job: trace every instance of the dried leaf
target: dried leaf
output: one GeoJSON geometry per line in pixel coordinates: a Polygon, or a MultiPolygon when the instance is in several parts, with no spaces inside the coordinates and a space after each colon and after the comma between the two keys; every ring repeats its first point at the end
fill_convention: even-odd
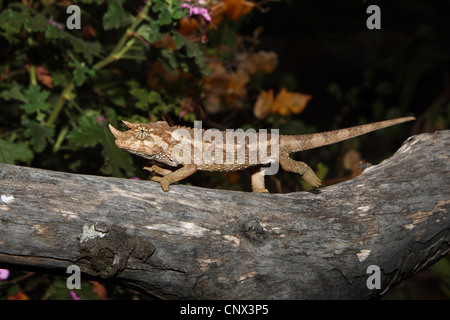
{"type": "Polygon", "coordinates": [[[244,70],[249,74],[253,74],[257,72],[261,72],[269,74],[274,71],[278,64],[278,57],[276,53],[272,52],[263,51],[259,51],[255,53],[250,53],[246,52],[242,53],[237,56],[238,68],[244,70]]]}
{"type": "MultiPolygon", "coordinates": [[[[37,80],[43,84],[44,85],[50,88],[53,88],[52,79],[52,78],[49,71],[44,67],[40,65],[36,65],[38,66],[35,66],[35,69],[37,80]]],[[[28,72],[30,72],[30,65],[26,63],[25,67],[28,72]]]]}
{"type": "Polygon", "coordinates": [[[92,291],[96,293],[100,299],[105,300],[107,297],[107,291],[105,287],[101,284],[99,282],[93,281],[88,281],[91,283],[92,287],[92,291]]]}
{"type": "Polygon", "coordinates": [[[273,90],[271,89],[267,91],[261,91],[254,106],[253,112],[254,112],[255,117],[259,119],[263,119],[269,115],[271,114],[273,105],[274,103],[274,97],[273,90]]]}
{"type": "Polygon", "coordinates": [[[199,27],[199,23],[197,19],[193,18],[189,18],[185,17],[179,21],[180,27],[178,30],[178,32],[184,36],[188,36],[195,32],[199,27]]]}
{"type": "Polygon", "coordinates": [[[7,300],[30,300],[30,299],[26,294],[21,291],[13,295],[7,297],[7,300]]]}
{"type": "Polygon", "coordinates": [[[353,170],[356,165],[356,168],[361,160],[361,156],[360,153],[353,149],[346,152],[346,153],[343,158],[343,165],[346,170],[353,170]]]}
{"type": "Polygon", "coordinates": [[[275,100],[273,108],[273,112],[276,112],[282,115],[287,116],[291,114],[298,114],[302,112],[311,98],[313,96],[300,93],[289,92],[284,88],[277,94],[275,100]]]}
{"type": "Polygon", "coordinates": [[[245,98],[247,94],[246,85],[249,83],[250,79],[249,75],[243,70],[237,70],[237,71],[229,74],[227,86],[223,96],[223,99],[225,103],[232,107],[241,107],[245,98]]]}
{"type": "Polygon", "coordinates": [[[225,13],[228,17],[234,21],[236,21],[242,16],[246,15],[251,12],[255,4],[249,1],[245,0],[224,0],[225,9],[225,13]]]}

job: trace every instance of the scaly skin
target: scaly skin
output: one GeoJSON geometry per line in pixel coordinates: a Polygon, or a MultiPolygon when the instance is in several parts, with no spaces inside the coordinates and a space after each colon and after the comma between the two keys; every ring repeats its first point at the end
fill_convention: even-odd
{"type": "MultiPolygon", "coordinates": [[[[215,139],[201,139],[204,130],[181,127],[172,127],[163,121],[146,124],[123,122],[131,129],[123,133],[110,125],[110,130],[116,139],[115,143],[119,148],[147,159],[152,159],[177,169],[173,171],[155,166],[143,168],[158,175],[152,177],[152,181],[159,181],[163,190],[167,192],[171,184],[187,177],[198,171],[236,171],[265,164],[258,154],[256,158],[251,158],[250,148],[257,148],[256,142],[260,137],[258,133],[243,133],[242,136],[247,135],[248,140],[232,139],[232,151],[231,155],[234,161],[227,161],[226,154],[227,147],[226,132],[217,132],[218,139],[222,139],[223,145],[215,143],[215,139]],[[212,161],[205,161],[203,157],[196,158],[195,147],[201,150],[202,155],[207,154],[212,161]],[[245,147],[244,158],[238,161],[238,149],[245,147]],[[201,148],[191,143],[200,134],[201,148]],[[187,147],[190,152],[180,153],[182,146],[187,147]],[[178,133],[183,130],[184,136],[178,133]]],[[[291,153],[323,146],[349,139],[373,131],[416,119],[412,117],[406,117],[321,133],[301,135],[279,135],[278,151],[273,145],[269,134],[266,140],[269,151],[278,152],[278,162],[285,171],[299,173],[305,181],[315,187],[320,186],[321,181],[306,163],[294,160],[288,155],[291,153]]],[[[252,186],[253,192],[268,192],[264,183],[264,174],[257,170],[252,176],[252,186]]]]}

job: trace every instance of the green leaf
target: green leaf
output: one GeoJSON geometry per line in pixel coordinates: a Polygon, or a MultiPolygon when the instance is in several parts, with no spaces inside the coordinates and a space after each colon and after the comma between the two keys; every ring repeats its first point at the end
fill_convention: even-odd
{"type": "Polygon", "coordinates": [[[136,31],[138,35],[142,36],[147,42],[152,43],[156,42],[162,38],[164,34],[160,32],[159,26],[157,22],[158,21],[152,20],[147,24],[142,24],[136,31]]]}
{"type": "Polygon", "coordinates": [[[22,30],[24,27],[29,33],[34,32],[39,32],[44,31],[49,25],[49,19],[41,15],[32,9],[27,7],[17,1],[16,3],[11,3],[8,9],[3,11],[0,15],[0,28],[4,30],[1,34],[11,43],[16,43],[18,39],[14,39],[22,30]]]}
{"type": "Polygon", "coordinates": [[[158,105],[163,103],[160,93],[156,91],[152,90],[148,95],[148,102],[151,104],[158,104],[158,105]]]}
{"type": "Polygon", "coordinates": [[[75,68],[73,72],[75,83],[77,86],[81,86],[85,81],[87,79],[86,75],[95,76],[95,70],[91,69],[84,64],[85,63],[79,63],[72,55],[73,62],[69,62],[69,66],[71,66],[75,68]]]}
{"type": "Polygon", "coordinates": [[[146,89],[142,88],[135,87],[131,89],[130,89],[129,93],[138,100],[136,104],[136,107],[142,110],[146,110],[149,104],[148,101],[148,92],[146,89]]]}
{"type": "Polygon", "coordinates": [[[33,157],[33,154],[29,147],[24,143],[12,143],[5,140],[0,139],[0,163],[15,164],[17,161],[26,162],[30,161],[33,157]]]}
{"type": "Polygon", "coordinates": [[[104,91],[104,93],[108,96],[110,100],[114,105],[122,107],[126,107],[126,98],[127,93],[124,87],[115,87],[104,91]]]}
{"type": "Polygon", "coordinates": [[[148,91],[147,89],[140,87],[136,81],[132,80],[127,82],[128,86],[131,87],[128,93],[138,100],[135,106],[140,109],[145,111],[148,110],[150,105],[156,105],[156,106],[164,104],[160,94],[156,91],[152,90],[153,91],[148,91]]]}
{"type": "Polygon", "coordinates": [[[27,10],[31,11],[31,16],[26,20],[24,25],[27,30],[34,32],[39,32],[43,31],[47,28],[49,24],[49,20],[43,16],[34,11],[30,10],[32,9],[27,8],[27,10]]]}
{"type": "Polygon", "coordinates": [[[28,102],[24,103],[19,107],[27,113],[31,113],[48,110],[51,106],[46,101],[51,93],[45,90],[41,91],[41,87],[37,86],[30,85],[28,89],[26,90],[24,95],[28,102]]]}
{"type": "Polygon", "coordinates": [[[69,83],[69,81],[70,73],[66,72],[66,70],[59,72],[58,71],[52,72],[51,76],[52,78],[52,82],[53,86],[57,87],[58,86],[64,87],[68,85],[69,83]]]}
{"type": "Polygon", "coordinates": [[[126,84],[131,88],[136,88],[140,86],[138,82],[136,80],[132,79],[126,82],[126,84]]]}
{"type": "Polygon", "coordinates": [[[179,63],[178,62],[177,57],[173,51],[168,49],[167,50],[163,50],[162,49],[161,54],[164,59],[162,59],[162,61],[164,65],[168,65],[169,72],[179,67],[179,63]]]}
{"type": "Polygon", "coordinates": [[[159,14],[158,18],[160,26],[161,25],[167,25],[171,23],[172,21],[172,17],[169,11],[165,9],[163,9],[159,14]]]}
{"type": "Polygon", "coordinates": [[[167,25],[171,23],[175,20],[178,20],[187,15],[188,11],[181,8],[181,1],[177,0],[154,0],[153,3],[152,9],[154,13],[158,13],[158,18],[157,20],[159,25],[167,25]]]}
{"type": "Polygon", "coordinates": [[[187,11],[180,7],[176,7],[172,12],[172,17],[174,20],[178,20],[186,16],[187,16],[187,11]]]}
{"type": "Polygon", "coordinates": [[[93,147],[97,145],[101,141],[103,133],[102,132],[102,126],[98,123],[97,118],[94,114],[88,114],[81,116],[78,122],[79,127],[74,129],[67,135],[67,139],[73,144],[78,147],[93,147]]]}
{"type": "Polygon", "coordinates": [[[5,37],[9,42],[14,43],[18,42],[17,36],[21,31],[23,25],[27,17],[24,13],[8,9],[0,13],[0,27],[2,30],[1,35],[5,37]]]}
{"type": "Polygon", "coordinates": [[[49,25],[45,31],[45,35],[46,39],[53,40],[57,40],[61,39],[69,43],[77,53],[81,53],[88,61],[90,64],[92,61],[94,56],[100,56],[102,48],[99,42],[89,42],[79,38],[70,33],[58,28],[53,25],[49,25]]]}
{"type": "Polygon", "coordinates": [[[196,62],[199,67],[203,67],[204,65],[204,59],[202,51],[194,44],[188,40],[186,39],[185,45],[187,50],[187,56],[191,58],[194,58],[196,62]]]}
{"type": "Polygon", "coordinates": [[[179,33],[175,31],[172,33],[172,37],[177,50],[181,49],[184,45],[186,48],[186,53],[189,58],[193,58],[198,67],[203,71],[205,68],[205,61],[203,56],[203,52],[193,43],[191,42],[185,37],[179,33]]]}
{"type": "Polygon", "coordinates": [[[26,118],[22,120],[22,125],[27,128],[24,132],[24,137],[30,138],[30,142],[35,152],[39,153],[43,151],[47,145],[47,142],[53,142],[54,129],[50,127],[45,126],[35,121],[26,118]]]}
{"type": "Polygon", "coordinates": [[[104,133],[102,141],[103,151],[102,153],[105,161],[101,168],[102,173],[108,175],[113,175],[117,177],[124,177],[121,170],[125,170],[125,176],[131,177],[135,175],[135,168],[132,157],[127,153],[119,149],[115,144],[115,139],[109,130],[104,133]]]}
{"type": "Polygon", "coordinates": [[[108,9],[106,13],[104,14],[103,19],[103,26],[105,30],[117,29],[126,24],[127,21],[126,17],[125,12],[122,6],[123,1],[117,0],[108,0],[108,9]]]}
{"type": "Polygon", "coordinates": [[[66,37],[65,32],[61,29],[54,25],[49,25],[45,31],[45,33],[44,34],[47,39],[65,39],[66,37]]]}
{"type": "Polygon", "coordinates": [[[94,56],[100,56],[102,48],[100,43],[98,42],[88,42],[76,37],[70,34],[67,38],[73,47],[75,51],[75,52],[83,54],[86,59],[87,59],[89,63],[92,63],[93,57],[94,56]]]}
{"type": "Polygon", "coordinates": [[[15,82],[12,85],[10,90],[5,90],[0,93],[0,98],[2,98],[8,101],[11,99],[17,100],[22,102],[27,103],[29,102],[22,92],[23,88],[23,87],[15,82]]]}
{"type": "Polygon", "coordinates": [[[185,44],[186,40],[180,33],[176,32],[175,32],[172,34],[172,38],[174,42],[176,49],[178,50],[185,44]]]}

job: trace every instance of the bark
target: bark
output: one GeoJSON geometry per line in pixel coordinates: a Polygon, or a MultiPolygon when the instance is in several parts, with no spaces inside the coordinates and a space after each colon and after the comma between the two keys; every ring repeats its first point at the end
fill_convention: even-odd
{"type": "Polygon", "coordinates": [[[86,276],[131,286],[158,297],[173,299],[357,299],[380,297],[400,282],[435,262],[449,251],[450,221],[448,211],[450,204],[450,130],[413,136],[390,158],[367,169],[357,178],[311,192],[300,192],[285,194],[258,194],[173,185],[170,192],[164,193],[156,182],[72,174],[25,167],[0,164],[0,267],[16,267],[64,274],[68,265],[77,264],[86,276]],[[375,283],[369,268],[372,264],[380,268],[380,289],[369,289],[367,283],[375,283]]]}

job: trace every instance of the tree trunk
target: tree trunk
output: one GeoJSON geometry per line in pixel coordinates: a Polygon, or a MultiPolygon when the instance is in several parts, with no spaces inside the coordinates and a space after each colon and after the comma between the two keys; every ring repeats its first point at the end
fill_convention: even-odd
{"type": "Polygon", "coordinates": [[[85,274],[134,287],[158,297],[176,299],[356,299],[379,297],[395,285],[438,260],[449,251],[450,221],[448,211],[450,200],[450,130],[410,137],[395,155],[378,165],[369,167],[357,178],[311,192],[300,192],[285,194],[258,194],[173,185],[168,193],[162,192],[159,183],[115,178],[72,174],[10,165],[0,164],[0,266],[36,269],[50,273],[64,273],[69,265],[77,264],[85,274]],[[377,268],[379,268],[380,289],[373,288],[377,283],[377,268]]]}

